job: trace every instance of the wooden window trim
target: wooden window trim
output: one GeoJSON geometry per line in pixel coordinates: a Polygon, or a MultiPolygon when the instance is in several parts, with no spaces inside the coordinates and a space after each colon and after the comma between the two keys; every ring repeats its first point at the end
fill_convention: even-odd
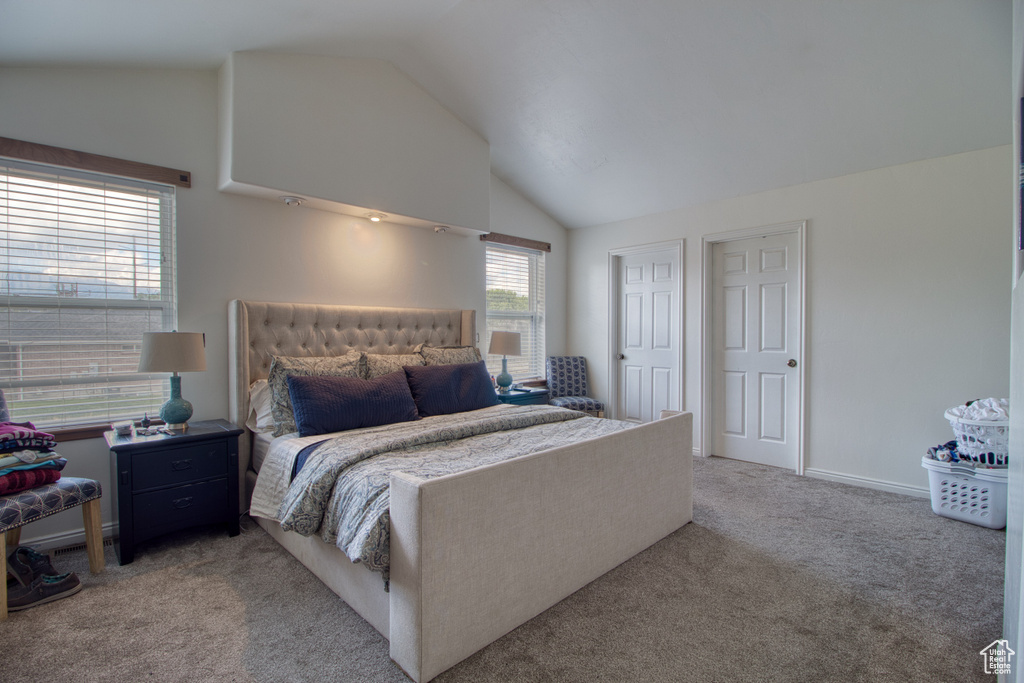
{"type": "Polygon", "coordinates": [[[4,137],[0,137],[0,156],[45,164],[137,179],[185,188],[191,188],[191,172],[99,155],[4,137]]]}
{"type": "MultiPolygon", "coordinates": [[[[58,443],[96,438],[102,437],[105,432],[112,430],[111,423],[102,423],[104,424],[87,425],[55,429],[43,430],[53,434],[58,443]]],[[[153,426],[157,426],[165,424],[160,418],[151,418],[153,426]]],[[[137,421],[133,421],[136,428],[141,427],[137,421]]]]}
{"type": "Polygon", "coordinates": [[[537,251],[551,252],[551,245],[550,243],[499,233],[492,232],[480,235],[480,241],[497,243],[512,246],[530,249],[537,251]]]}

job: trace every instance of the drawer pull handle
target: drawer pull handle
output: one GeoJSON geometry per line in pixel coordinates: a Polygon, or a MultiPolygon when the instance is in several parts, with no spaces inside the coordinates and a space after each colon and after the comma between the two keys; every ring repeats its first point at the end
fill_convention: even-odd
{"type": "Polygon", "coordinates": [[[191,469],[191,460],[189,459],[184,460],[172,461],[171,465],[173,471],[179,471],[191,469]]]}
{"type": "Polygon", "coordinates": [[[192,496],[176,499],[172,501],[173,504],[176,509],[183,509],[191,506],[193,498],[192,496]]]}

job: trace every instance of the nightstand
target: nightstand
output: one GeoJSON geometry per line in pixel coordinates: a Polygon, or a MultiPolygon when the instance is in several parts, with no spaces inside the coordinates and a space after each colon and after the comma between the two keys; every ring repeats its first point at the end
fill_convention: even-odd
{"type": "Polygon", "coordinates": [[[146,436],[118,436],[113,430],[104,433],[111,455],[112,505],[120,531],[114,547],[121,565],[133,562],[136,544],[170,532],[199,525],[225,523],[230,537],[239,534],[238,496],[238,437],[243,430],[224,420],[190,422],[187,432],[146,436]]]}
{"type": "Polygon", "coordinates": [[[529,389],[525,388],[523,389],[512,389],[507,393],[497,393],[498,400],[504,403],[519,405],[548,404],[548,389],[544,388],[529,389]]]}

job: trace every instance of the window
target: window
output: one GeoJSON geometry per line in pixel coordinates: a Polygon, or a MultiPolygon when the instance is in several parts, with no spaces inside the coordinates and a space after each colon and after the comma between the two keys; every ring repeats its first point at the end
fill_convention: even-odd
{"type": "Polygon", "coordinates": [[[171,331],[176,325],[175,278],[175,190],[174,186],[0,158],[0,382],[14,420],[30,420],[43,429],[107,422],[157,413],[168,394],[166,375],[144,375],[137,372],[143,331],[171,331]]]}
{"type": "MultiPolygon", "coordinates": [[[[486,248],[486,335],[483,352],[489,347],[491,333],[496,330],[520,332],[522,356],[508,358],[508,370],[516,381],[544,377],[545,346],[544,341],[544,302],[545,298],[544,253],[536,250],[512,246],[488,244],[486,248]]],[[[501,373],[501,356],[487,355],[487,370],[494,375],[501,373]]]]}

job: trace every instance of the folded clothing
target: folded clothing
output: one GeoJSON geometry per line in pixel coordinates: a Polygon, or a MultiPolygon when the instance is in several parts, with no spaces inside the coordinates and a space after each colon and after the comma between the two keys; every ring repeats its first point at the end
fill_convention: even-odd
{"type": "Polygon", "coordinates": [[[51,434],[37,430],[31,422],[20,423],[10,422],[0,422],[0,454],[28,448],[33,449],[49,449],[56,446],[56,438],[51,434]]]}
{"type": "Polygon", "coordinates": [[[6,475],[15,472],[43,469],[56,470],[60,471],[66,466],[67,460],[59,456],[55,453],[50,453],[32,463],[24,463],[0,468],[0,476],[6,475]]]}
{"type": "Polygon", "coordinates": [[[61,478],[61,473],[59,469],[36,469],[14,472],[0,476],[0,495],[12,494],[54,482],[61,478]]]}
{"type": "Polygon", "coordinates": [[[58,457],[57,453],[47,450],[43,451],[35,450],[20,450],[11,452],[7,454],[0,454],[0,470],[4,470],[11,467],[24,464],[34,464],[58,457]]]}

